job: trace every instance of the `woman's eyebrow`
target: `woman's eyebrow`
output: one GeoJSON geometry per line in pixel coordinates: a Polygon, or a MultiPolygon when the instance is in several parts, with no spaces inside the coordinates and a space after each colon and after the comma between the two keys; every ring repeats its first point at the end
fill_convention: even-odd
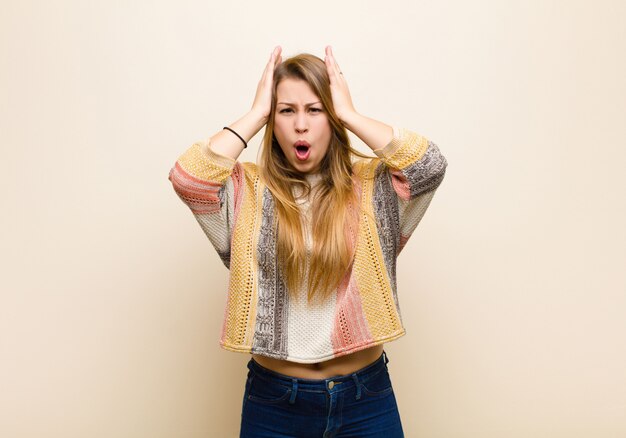
{"type": "MultiPolygon", "coordinates": [[[[276,104],[282,104],[292,106],[296,106],[296,104],[289,102],[279,102],[276,104]]],[[[305,104],[305,107],[311,106],[312,105],[322,103],[318,101],[319,102],[314,102],[305,104]]]]}

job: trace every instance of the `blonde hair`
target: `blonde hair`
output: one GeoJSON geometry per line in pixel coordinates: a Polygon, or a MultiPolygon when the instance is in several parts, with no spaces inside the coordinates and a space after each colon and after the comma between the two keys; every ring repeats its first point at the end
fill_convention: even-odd
{"type": "Polygon", "coordinates": [[[305,275],[307,255],[301,214],[291,189],[297,186],[306,197],[312,194],[311,186],[300,172],[293,167],[285,156],[274,134],[277,86],[284,79],[288,78],[304,80],[321,101],[327,115],[332,133],[327,153],[320,163],[321,180],[315,191],[311,201],[313,242],[310,257],[307,298],[309,302],[318,293],[324,300],[338,287],[352,262],[355,243],[351,241],[353,232],[356,228],[359,216],[359,208],[352,180],[352,156],[370,158],[351,147],[347,131],[336,114],[333,105],[329,79],[324,61],[313,55],[305,53],[287,59],[276,68],[274,73],[271,109],[262,143],[260,162],[260,174],[274,198],[277,217],[277,251],[279,266],[290,294],[294,297],[301,280],[305,275]]]}

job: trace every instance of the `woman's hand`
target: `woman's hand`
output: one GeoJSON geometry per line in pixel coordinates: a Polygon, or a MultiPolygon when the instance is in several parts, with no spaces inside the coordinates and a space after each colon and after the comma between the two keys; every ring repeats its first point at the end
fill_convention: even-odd
{"type": "Polygon", "coordinates": [[[346,80],[334,58],[331,47],[327,45],[325,62],[329,76],[333,104],[337,115],[346,128],[356,135],[373,150],[377,150],[382,148],[390,142],[393,137],[393,128],[389,125],[364,116],[356,112],[351,99],[346,80]]]}
{"type": "Polygon", "coordinates": [[[276,46],[272,53],[263,73],[262,77],[258,84],[256,93],[252,107],[252,111],[257,113],[266,121],[268,121],[271,107],[274,68],[282,62],[281,53],[282,48],[280,46],[276,46]]]}
{"type": "MultiPolygon", "coordinates": [[[[236,135],[224,129],[216,133],[210,137],[210,149],[218,154],[237,160],[249,140],[261,130],[267,123],[271,108],[271,104],[273,80],[274,69],[281,61],[281,46],[276,46],[272,53],[263,73],[262,77],[258,85],[252,108],[242,117],[228,126],[238,134],[236,135]],[[240,137],[244,140],[242,143],[240,137]]],[[[204,148],[209,148],[208,144],[205,144],[204,148]]]]}
{"type": "Polygon", "coordinates": [[[354,114],[356,113],[352,102],[347,83],[333,55],[331,46],[327,46],[326,51],[325,62],[330,81],[330,85],[334,109],[340,120],[345,124],[348,119],[354,114]]]}

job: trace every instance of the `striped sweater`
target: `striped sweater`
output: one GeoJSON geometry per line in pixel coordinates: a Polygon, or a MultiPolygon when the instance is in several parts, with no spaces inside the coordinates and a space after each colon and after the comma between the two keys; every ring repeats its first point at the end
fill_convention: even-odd
{"type": "MultiPolygon", "coordinates": [[[[437,188],[443,179],[447,163],[436,144],[410,130],[394,128],[394,138],[384,147],[374,151],[376,157],[357,160],[353,165],[353,181],[362,210],[353,244],[354,258],[350,269],[335,292],[326,301],[316,298],[307,303],[306,278],[294,299],[288,292],[277,265],[276,252],[275,208],[273,196],[261,180],[257,165],[249,162],[242,163],[211,150],[209,141],[196,142],[180,156],[168,176],[178,196],[189,208],[230,272],[229,287],[220,340],[221,348],[238,352],[253,353],[300,363],[313,363],[323,361],[397,339],[405,334],[401,316],[396,283],[396,259],[426,211],[437,188]]],[[[305,220],[305,241],[310,249],[310,228],[305,220]]],[[[300,202],[305,218],[308,202],[300,202]]]]}

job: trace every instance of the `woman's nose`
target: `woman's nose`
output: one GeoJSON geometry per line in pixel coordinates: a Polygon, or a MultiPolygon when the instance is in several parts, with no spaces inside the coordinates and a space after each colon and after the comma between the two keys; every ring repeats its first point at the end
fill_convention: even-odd
{"type": "Polygon", "coordinates": [[[301,114],[296,117],[295,126],[295,128],[296,132],[301,133],[308,131],[307,120],[306,121],[306,116],[307,115],[301,114]]]}

